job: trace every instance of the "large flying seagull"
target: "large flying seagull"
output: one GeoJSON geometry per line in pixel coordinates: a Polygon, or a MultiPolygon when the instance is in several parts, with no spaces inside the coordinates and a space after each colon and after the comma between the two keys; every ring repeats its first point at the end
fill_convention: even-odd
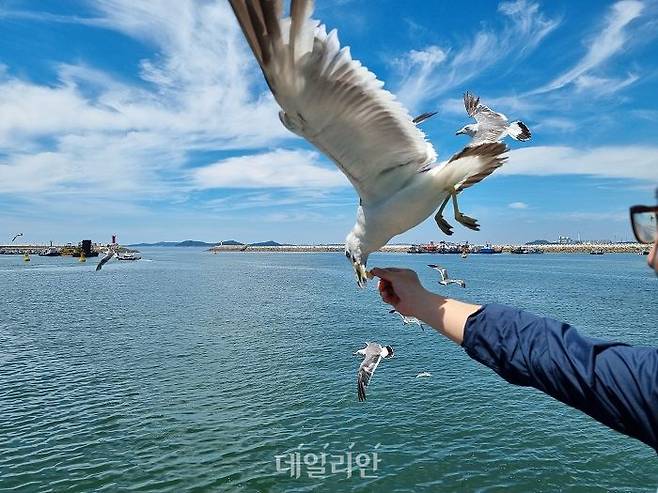
{"type": "Polygon", "coordinates": [[[468,146],[442,164],[436,164],[438,154],[417,125],[426,115],[419,116],[415,123],[409,113],[368,69],[352,58],[348,46],[341,49],[335,29],[328,34],[324,26],[312,18],[313,4],[312,0],[291,0],[290,18],[283,18],[282,0],[229,0],[242,29],[280,108],[279,118],[285,127],[309,141],[330,158],[347,177],[360,197],[355,224],[346,239],[345,254],[353,265],[359,286],[364,286],[369,275],[365,267],[369,254],[384,246],[391,238],[416,226],[440,208],[434,219],[444,232],[451,235],[451,229],[442,216],[444,206],[452,198],[456,221],[471,229],[479,229],[477,222],[458,211],[457,194],[490,174],[504,162],[507,146],[497,141],[475,146],[468,146]]]}

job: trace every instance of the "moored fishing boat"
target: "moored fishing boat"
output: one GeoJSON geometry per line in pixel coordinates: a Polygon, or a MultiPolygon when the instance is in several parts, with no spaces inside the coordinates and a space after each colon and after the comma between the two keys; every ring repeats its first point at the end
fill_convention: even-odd
{"type": "Polygon", "coordinates": [[[61,255],[60,251],[56,248],[52,247],[46,249],[39,252],[39,256],[47,256],[51,257],[55,256],[59,256],[61,255]]]}
{"type": "Polygon", "coordinates": [[[502,249],[498,249],[493,247],[490,243],[487,243],[485,247],[480,248],[476,253],[483,254],[498,254],[502,253],[502,249]]]}
{"type": "Polygon", "coordinates": [[[120,253],[116,255],[117,260],[129,261],[133,261],[141,259],[141,256],[133,252],[123,252],[125,253],[120,253]]]}

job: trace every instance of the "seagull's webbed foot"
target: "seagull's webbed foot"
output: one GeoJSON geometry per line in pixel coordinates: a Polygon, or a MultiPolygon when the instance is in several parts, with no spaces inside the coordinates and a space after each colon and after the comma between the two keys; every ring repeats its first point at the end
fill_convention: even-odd
{"type": "Polygon", "coordinates": [[[439,228],[444,234],[448,235],[448,236],[453,234],[452,228],[453,228],[443,217],[440,213],[435,216],[435,220],[439,228]]]}
{"type": "Polygon", "coordinates": [[[480,231],[480,226],[477,220],[464,214],[460,212],[460,213],[455,215],[455,219],[461,224],[466,227],[475,231],[480,231]]]}
{"type": "Polygon", "coordinates": [[[475,231],[479,231],[480,226],[475,219],[470,217],[463,214],[459,209],[457,198],[457,192],[452,194],[453,207],[455,216],[455,220],[464,226],[475,231]]]}
{"type": "Polygon", "coordinates": [[[367,283],[368,279],[372,278],[372,275],[368,272],[363,264],[357,262],[354,265],[355,273],[357,280],[357,284],[359,288],[364,288],[367,283]]]}

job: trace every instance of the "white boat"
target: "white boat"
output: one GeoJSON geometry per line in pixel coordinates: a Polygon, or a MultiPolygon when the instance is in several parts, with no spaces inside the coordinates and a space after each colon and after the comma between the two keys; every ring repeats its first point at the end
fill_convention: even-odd
{"type": "Polygon", "coordinates": [[[138,260],[141,259],[141,256],[135,253],[131,252],[127,252],[123,253],[120,253],[116,255],[117,260],[132,261],[138,260]]]}
{"type": "Polygon", "coordinates": [[[44,250],[42,250],[39,254],[39,256],[59,256],[61,255],[60,251],[57,248],[51,247],[44,250]]]}

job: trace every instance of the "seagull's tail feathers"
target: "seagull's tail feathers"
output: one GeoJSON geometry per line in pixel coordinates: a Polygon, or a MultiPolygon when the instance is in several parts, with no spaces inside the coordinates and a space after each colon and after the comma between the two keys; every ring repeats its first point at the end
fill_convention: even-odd
{"type": "Polygon", "coordinates": [[[471,146],[467,146],[460,152],[452,156],[445,167],[439,170],[449,174],[449,180],[455,180],[454,191],[458,193],[471,186],[483,180],[498,168],[503,165],[507,158],[505,154],[508,150],[507,146],[503,143],[499,142],[492,142],[471,146]]]}
{"type": "Polygon", "coordinates": [[[387,356],[386,354],[385,358],[392,358],[394,355],[394,350],[392,346],[388,345],[384,347],[387,351],[387,356]]]}
{"type": "Polygon", "coordinates": [[[527,141],[531,139],[531,133],[528,127],[521,121],[514,121],[509,125],[508,130],[508,134],[514,139],[520,141],[527,141]]]}

